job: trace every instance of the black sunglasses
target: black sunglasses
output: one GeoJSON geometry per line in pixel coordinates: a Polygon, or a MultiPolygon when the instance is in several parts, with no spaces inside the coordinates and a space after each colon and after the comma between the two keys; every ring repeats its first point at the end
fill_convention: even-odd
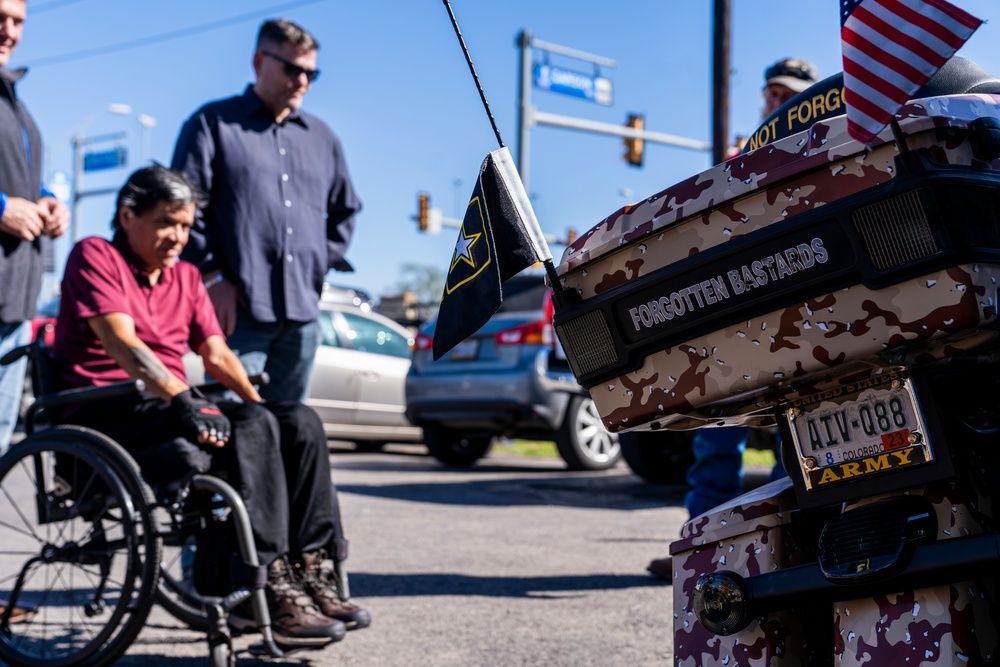
{"type": "Polygon", "coordinates": [[[304,74],[310,83],[316,81],[320,74],[320,69],[315,69],[311,70],[302,67],[282,57],[268,51],[262,50],[263,54],[272,58],[282,63],[284,67],[284,73],[291,78],[297,78],[301,75],[304,74]]]}
{"type": "Polygon", "coordinates": [[[812,82],[813,78],[807,67],[803,65],[797,66],[792,66],[786,63],[777,63],[765,69],[765,80],[781,76],[788,76],[812,82]]]}

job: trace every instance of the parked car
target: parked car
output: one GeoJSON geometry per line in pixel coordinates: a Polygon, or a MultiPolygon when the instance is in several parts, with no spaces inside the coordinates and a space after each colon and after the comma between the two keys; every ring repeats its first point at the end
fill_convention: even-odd
{"type": "MultiPolygon", "coordinates": [[[[408,330],[382,315],[341,300],[324,300],[320,304],[320,321],[322,342],[315,358],[315,367],[307,401],[322,419],[327,436],[333,439],[352,441],[360,448],[371,450],[380,449],[386,442],[422,442],[422,431],[406,419],[404,383],[410,364],[413,336],[408,330]]],[[[189,382],[196,385],[204,379],[204,371],[200,357],[190,352],[185,359],[189,382]]]]}
{"type": "Polygon", "coordinates": [[[31,340],[35,341],[41,334],[47,346],[51,346],[53,342],[56,320],[58,315],[60,300],[59,294],[41,304],[37,309],[35,315],[31,321],[31,340]]]}
{"type": "Polygon", "coordinates": [[[375,304],[375,300],[366,291],[359,288],[330,284],[324,281],[322,288],[321,295],[321,301],[343,303],[353,305],[365,311],[373,311],[375,304]]]}
{"type": "Polygon", "coordinates": [[[687,471],[695,461],[692,447],[695,431],[640,431],[620,433],[619,440],[625,462],[634,473],[648,482],[660,484],[686,484],[687,471]]]}
{"type": "MultiPolygon", "coordinates": [[[[649,482],[660,484],[686,484],[686,472],[694,462],[692,443],[696,431],[665,431],[627,432],[617,434],[621,457],[635,474],[649,482]]],[[[569,363],[558,338],[554,336],[548,363],[551,373],[571,373],[569,363]]],[[[581,386],[577,385],[579,395],[589,398],[589,393],[581,386]]],[[[592,402],[590,408],[598,419],[600,418],[592,402]]],[[[551,320],[551,300],[548,305],[551,320]]]]}
{"type": "Polygon", "coordinates": [[[487,454],[497,437],[520,437],[553,441],[570,470],[599,470],[614,466],[621,456],[617,438],[605,430],[589,396],[582,391],[569,370],[554,372],[548,367],[552,340],[550,293],[541,274],[518,274],[503,284],[503,304],[497,313],[476,333],[435,362],[432,353],[435,319],[424,324],[418,331],[412,365],[406,380],[406,413],[411,422],[422,427],[426,445],[431,455],[447,465],[468,466],[487,454]]]}

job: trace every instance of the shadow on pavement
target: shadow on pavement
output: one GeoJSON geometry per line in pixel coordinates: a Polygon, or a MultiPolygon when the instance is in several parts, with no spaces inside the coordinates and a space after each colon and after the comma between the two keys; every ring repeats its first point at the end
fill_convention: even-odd
{"type": "MultiPolygon", "coordinates": [[[[207,644],[206,643],[205,655],[197,657],[171,657],[142,655],[124,656],[114,663],[118,667],[204,667],[209,664],[207,644]]],[[[302,657],[303,652],[282,658],[258,657],[246,651],[237,651],[237,666],[242,667],[262,666],[277,667],[309,667],[315,663],[307,657],[302,657]]],[[[315,660],[321,660],[320,656],[316,656],[315,660]]]]}
{"type": "Polygon", "coordinates": [[[563,575],[547,577],[482,577],[456,573],[410,574],[382,574],[359,572],[351,572],[351,587],[364,591],[364,598],[423,596],[472,596],[526,598],[566,598],[568,594],[604,590],[614,590],[650,586],[663,586],[663,582],[646,575],[563,575]]]}
{"type": "Polygon", "coordinates": [[[687,488],[679,485],[656,485],[645,483],[631,474],[592,476],[570,476],[554,478],[521,477],[500,479],[481,479],[450,481],[445,476],[441,482],[393,484],[375,486],[337,483],[340,492],[413,502],[473,506],[533,506],[538,505],[627,510],[658,508],[668,505],[681,505],[687,488]]]}
{"type": "Polygon", "coordinates": [[[370,456],[361,457],[352,455],[357,453],[342,451],[331,451],[331,462],[334,468],[365,471],[432,472],[443,475],[501,473],[513,473],[517,472],[542,474],[561,473],[592,476],[602,474],[602,471],[590,472],[570,472],[560,459],[544,458],[529,458],[503,455],[481,459],[469,467],[453,467],[447,466],[426,455],[402,454],[394,452],[378,454],[376,459],[370,456]]]}
{"type": "MultiPolygon", "coordinates": [[[[237,643],[236,652],[236,664],[240,667],[265,666],[272,667],[310,667],[317,660],[323,659],[322,650],[297,650],[279,658],[262,655],[263,651],[259,646],[252,646],[248,649],[241,649],[237,643]]],[[[116,667],[203,667],[207,664],[211,664],[208,658],[208,644],[204,638],[199,641],[204,647],[201,655],[184,657],[143,654],[126,655],[120,658],[114,663],[116,667]]],[[[161,645],[161,642],[136,642],[133,647],[145,644],[145,650],[161,645]]]]}

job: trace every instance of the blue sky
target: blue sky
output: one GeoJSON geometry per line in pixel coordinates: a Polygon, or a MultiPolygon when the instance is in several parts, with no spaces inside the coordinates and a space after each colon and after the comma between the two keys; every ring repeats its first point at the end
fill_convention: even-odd
{"type": "MultiPolygon", "coordinates": [[[[30,0],[25,35],[10,65],[31,67],[19,90],[40,127],[47,145],[46,176],[71,173],[70,139],[127,131],[128,168],[86,174],[84,190],[118,187],[143,158],[169,162],[180,125],[202,103],[241,92],[252,79],[251,56],[256,32],[263,19],[282,16],[311,29],[321,44],[318,61],[323,73],[306,98],[305,108],[324,119],[340,136],[364,207],[348,257],[358,271],[336,277],[341,284],[362,287],[377,297],[396,290],[399,265],[411,263],[448,266],[456,232],[446,228],[438,235],[420,234],[413,219],[418,191],[427,191],[446,217],[459,217],[484,155],[498,146],[441,0],[393,0],[358,2],[335,0],[174,0],[158,3],[135,0],[30,0]],[[155,117],[157,125],[144,136],[136,114],[155,117]],[[106,113],[108,104],[130,104],[131,117],[106,113]]],[[[708,0],[452,0],[453,7],[505,143],[517,157],[518,34],[526,29],[537,39],[609,58],[618,66],[600,71],[614,83],[614,105],[606,106],[535,89],[531,101],[541,111],[622,125],[629,112],[645,114],[647,129],[710,142],[712,3],[708,0]]],[[[563,237],[567,228],[586,230],[619,207],[645,197],[710,166],[708,153],[649,143],[643,168],[626,165],[620,138],[539,125],[531,133],[529,190],[542,229],[563,237]]],[[[812,59],[824,77],[840,70],[838,0],[732,0],[731,134],[750,134],[759,120],[762,69],[782,56],[812,59]]],[[[952,0],[958,6],[987,21],[959,53],[1000,74],[1000,5],[994,0],[952,0]]],[[[107,236],[113,198],[95,195],[80,203],[80,232],[107,236]]],[[[593,66],[553,54],[550,64],[586,72],[593,66]]],[[[60,268],[69,242],[61,240],[55,248],[60,268]]],[[[552,246],[557,261],[563,247],[552,246]]]]}

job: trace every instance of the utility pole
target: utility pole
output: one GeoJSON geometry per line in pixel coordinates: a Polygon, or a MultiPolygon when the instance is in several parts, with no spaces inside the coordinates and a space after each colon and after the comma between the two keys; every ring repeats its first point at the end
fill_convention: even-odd
{"type": "Polygon", "coordinates": [[[539,111],[531,104],[532,72],[531,49],[536,48],[546,52],[558,54],[589,63],[595,67],[617,67],[614,60],[575,49],[535,39],[527,29],[518,34],[517,45],[520,50],[519,70],[518,135],[517,168],[526,191],[530,193],[529,180],[530,130],[537,125],[545,125],[639,140],[646,142],[664,144],[693,150],[709,152],[713,148],[709,143],[697,140],[649,130],[638,127],[638,123],[618,125],[539,111]]]}
{"type": "Polygon", "coordinates": [[[713,164],[719,164],[726,159],[729,146],[729,101],[730,59],[730,0],[714,0],[713,43],[713,107],[712,152],[713,164]]]}
{"type": "Polygon", "coordinates": [[[518,171],[526,192],[528,192],[529,175],[530,131],[533,124],[532,119],[531,92],[531,73],[532,61],[531,57],[532,39],[531,33],[527,30],[523,30],[518,37],[517,44],[520,53],[519,64],[519,88],[517,164],[518,171]]]}

